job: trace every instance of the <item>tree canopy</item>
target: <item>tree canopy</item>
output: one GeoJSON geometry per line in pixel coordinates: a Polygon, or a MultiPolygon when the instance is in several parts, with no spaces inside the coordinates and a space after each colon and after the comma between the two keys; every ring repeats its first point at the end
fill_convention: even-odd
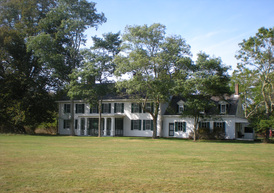
{"type": "Polygon", "coordinates": [[[119,89],[124,88],[128,94],[141,103],[143,110],[149,113],[153,118],[153,138],[157,138],[157,122],[160,109],[160,103],[168,101],[171,94],[170,88],[173,83],[173,77],[177,74],[182,73],[182,70],[187,69],[191,66],[190,51],[190,47],[181,36],[166,36],[165,33],[166,26],[156,23],[149,26],[148,25],[138,26],[127,26],[123,38],[124,41],[121,53],[114,59],[117,66],[115,73],[119,76],[124,75],[130,75],[129,79],[118,81],[117,86],[119,89]],[[154,108],[150,110],[146,109],[146,103],[154,103],[154,108]]]}

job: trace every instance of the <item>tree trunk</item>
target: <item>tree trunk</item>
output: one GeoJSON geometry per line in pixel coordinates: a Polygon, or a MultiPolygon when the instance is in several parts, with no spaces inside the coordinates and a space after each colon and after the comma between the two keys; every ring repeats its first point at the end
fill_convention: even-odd
{"type": "Polygon", "coordinates": [[[71,104],[70,102],[71,108],[71,114],[70,127],[71,133],[70,134],[71,136],[75,136],[74,123],[74,101],[75,100],[71,99],[71,104]]]}
{"type": "Polygon", "coordinates": [[[155,139],[157,138],[157,123],[159,108],[159,102],[158,100],[155,104],[155,109],[153,119],[153,134],[152,138],[155,139]]]}
{"type": "Polygon", "coordinates": [[[194,126],[193,133],[194,137],[193,135],[193,141],[195,142],[197,139],[197,127],[199,118],[197,117],[195,117],[194,120],[194,126]]]}

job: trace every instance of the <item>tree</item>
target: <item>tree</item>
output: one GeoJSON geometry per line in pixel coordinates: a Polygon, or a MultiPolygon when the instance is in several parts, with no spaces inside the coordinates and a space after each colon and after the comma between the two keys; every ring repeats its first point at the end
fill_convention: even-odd
{"type": "Polygon", "coordinates": [[[113,92],[113,84],[108,84],[111,82],[110,78],[113,74],[115,68],[115,64],[113,62],[114,57],[119,53],[119,49],[122,41],[120,39],[120,32],[116,33],[111,33],[103,34],[103,38],[93,37],[94,46],[90,49],[86,49],[81,52],[84,57],[83,63],[81,68],[75,69],[71,75],[71,81],[68,87],[69,89],[68,95],[72,98],[79,97],[85,100],[92,106],[96,105],[98,108],[99,117],[98,124],[98,137],[102,136],[101,135],[101,123],[102,103],[103,97],[112,92],[113,92]]]}
{"type": "MultiPolygon", "coordinates": [[[[106,21],[103,13],[97,13],[95,7],[95,3],[84,0],[58,0],[57,5],[48,12],[45,18],[40,21],[39,24],[42,32],[35,36],[28,38],[28,49],[33,50],[35,56],[39,58],[41,63],[50,71],[50,76],[56,78],[54,82],[59,82],[58,89],[62,85],[66,85],[71,81],[69,76],[75,68],[79,67],[82,57],[80,53],[80,46],[85,43],[86,39],[85,38],[84,32],[87,28],[96,27],[106,21]]],[[[71,135],[74,135],[74,101],[71,97],[71,135]]]]}
{"type": "MultiPolygon", "coordinates": [[[[246,40],[244,39],[239,45],[240,49],[235,57],[240,61],[237,67],[239,72],[243,72],[247,70],[245,69],[250,69],[251,73],[257,78],[258,76],[257,85],[252,85],[259,89],[260,87],[261,97],[257,97],[253,99],[254,102],[253,109],[250,110],[251,114],[254,114],[259,111],[260,108],[264,108],[264,114],[265,120],[269,120],[273,113],[274,105],[274,62],[274,28],[268,28],[261,27],[258,31],[255,36],[251,37],[246,40]]],[[[268,138],[268,134],[266,134],[266,141],[268,138]]],[[[269,133],[267,129],[266,133],[269,133]]]]}
{"type": "Polygon", "coordinates": [[[176,94],[182,96],[185,100],[185,107],[182,116],[189,116],[194,118],[193,135],[194,141],[196,141],[198,129],[198,123],[203,119],[209,116],[208,112],[213,108],[217,106],[212,99],[212,96],[222,98],[225,94],[229,94],[230,90],[228,84],[230,79],[226,71],[230,68],[224,66],[220,58],[210,58],[210,56],[204,53],[199,53],[195,66],[194,70],[190,73],[189,73],[187,78],[179,79],[181,78],[176,79],[176,84],[174,88],[176,94]]]}
{"type": "Polygon", "coordinates": [[[131,79],[121,80],[117,82],[117,87],[120,89],[125,89],[127,93],[142,104],[142,109],[153,117],[153,138],[157,138],[157,124],[160,108],[160,104],[169,100],[171,93],[172,84],[173,84],[172,78],[177,74],[191,65],[190,55],[190,46],[186,44],[185,40],[178,36],[165,36],[165,26],[158,24],[153,24],[150,26],[145,25],[141,26],[127,26],[123,37],[124,43],[122,52],[114,59],[117,66],[115,74],[119,76],[124,75],[129,75],[131,79]],[[146,103],[154,104],[152,108],[147,108],[146,103]]]}
{"type": "Polygon", "coordinates": [[[29,36],[36,35],[39,31],[38,23],[42,20],[51,7],[55,5],[55,2],[51,0],[33,0],[21,1],[11,0],[9,1],[1,1],[0,4],[0,85],[0,126],[6,127],[8,132],[21,132],[25,133],[25,126],[31,127],[33,129],[40,123],[51,119],[52,115],[51,111],[54,111],[54,104],[52,95],[50,95],[48,90],[49,80],[46,72],[42,65],[40,65],[37,58],[31,52],[27,50],[26,41],[25,41],[29,36]]]}

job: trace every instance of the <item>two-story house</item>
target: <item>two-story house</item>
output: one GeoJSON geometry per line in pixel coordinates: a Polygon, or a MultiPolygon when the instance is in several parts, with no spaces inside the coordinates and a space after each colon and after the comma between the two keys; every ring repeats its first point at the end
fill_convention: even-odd
{"type": "MultiPolygon", "coordinates": [[[[111,95],[104,98],[102,103],[101,136],[134,136],[151,137],[153,132],[153,118],[149,113],[143,112],[141,105],[134,100],[126,97],[113,96],[111,95]]],[[[209,128],[211,131],[216,127],[223,127],[226,134],[225,139],[254,139],[254,133],[253,129],[248,127],[248,121],[244,118],[244,114],[242,108],[242,104],[239,95],[232,95],[223,100],[213,97],[212,98],[217,104],[219,111],[210,117],[212,118],[204,120],[199,123],[200,126],[209,128]]],[[[193,129],[194,121],[193,117],[183,117],[182,113],[184,110],[184,100],[179,97],[172,97],[169,103],[161,104],[159,115],[157,122],[157,132],[158,136],[165,137],[188,138],[190,133],[193,129]],[[173,109],[173,111],[167,110],[169,109],[173,109]]],[[[83,100],[74,100],[75,109],[74,116],[75,134],[81,136],[98,136],[98,124],[99,116],[97,106],[91,106],[83,100]]],[[[70,135],[70,128],[71,108],[70,100],[63,100],[58,102],[59,106],[59,118],[58,133],[61,135],[70,135]]],[[[154,107],[153,103],[148,102],[146,105],[146,109],[150,108],[153,109],[154,107]]]]}

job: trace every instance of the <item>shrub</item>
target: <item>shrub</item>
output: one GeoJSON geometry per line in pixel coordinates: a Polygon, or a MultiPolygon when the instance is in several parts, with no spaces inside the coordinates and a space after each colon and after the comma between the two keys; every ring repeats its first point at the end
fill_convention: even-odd
{"type": "Polygon", "coordinates": [[[198,131],[198,138],[201,139],[211,139],[211,137],[210,128],[206,128],[202,127],[203,128],[199,128],[198,131]]]}
{"type": "Polygon", "coordinates": [[[225,129],[221,127],[215,127],[213,130],[213,131],[212,135],[214,139],[225,139],[225,129]]]}

